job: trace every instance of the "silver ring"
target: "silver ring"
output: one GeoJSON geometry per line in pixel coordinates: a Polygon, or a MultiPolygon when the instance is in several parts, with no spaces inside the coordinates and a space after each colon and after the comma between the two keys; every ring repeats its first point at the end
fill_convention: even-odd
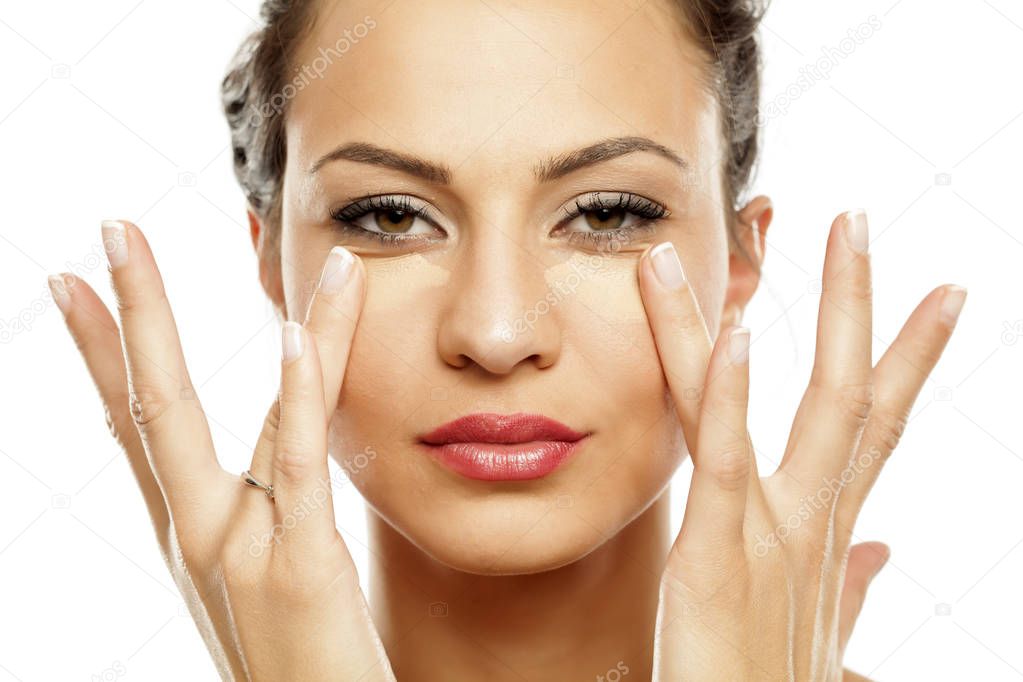
{"type": "Polygon", "coordinates": [[[265,484],[257,479],[247,470],[241,473],[241,477],[245,484],[263,490],[268,497],[272,499],[274,498],[273,488],[273,484],[265,484]]]}

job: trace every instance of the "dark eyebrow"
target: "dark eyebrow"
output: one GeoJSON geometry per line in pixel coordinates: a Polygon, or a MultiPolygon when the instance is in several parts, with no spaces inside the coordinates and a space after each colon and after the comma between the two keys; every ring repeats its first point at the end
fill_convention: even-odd
{"type": "Polygon", "coordinates": [[[646,137],[629,136],[625,137],[610,138],[577,150],[553,158],[535,167],[534,174],[541,183],[550,182],[578,169],[609,160],[634,152],[652,152],[668,159],[684,170],[688,168],[688,164],[684,159],[668,148],[646,137]]]}
{"type": "Polygon", "coordinates": [[[343,159],[361,163],[380,165],[422,178],[427,181],[436,184],[450,184],[451,173],[445,166],[433,163],[417,157],[366,143],[357,142],[343,145],[324,155],[311,167],[310,173],[315,173],[327,163],[343,159]]]}
{"type": "MultiPolygon", "coordinates": [[[[630,136],[606,139],[591,145],[554,157],[534,166],[533,173],[540,183],[550,182],[576,170],[634,152],[651,152],[668,159],[683,169],[688,169],[688,162],[665,146],[645,137],[630,136]]],[[[369,143],[355,142],[343,145],[329,152],[316,161],[310,169],[310,173],[315,173],[326,164],[338,160],[346,160],[383,166],[416,176],[435,184],[450,184],[452,172],[445,166],[411,155],[387,149],[369,143]]]]}

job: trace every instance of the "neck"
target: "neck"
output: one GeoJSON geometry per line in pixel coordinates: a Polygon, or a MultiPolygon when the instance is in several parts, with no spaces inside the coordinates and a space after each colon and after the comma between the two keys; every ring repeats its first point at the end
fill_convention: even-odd
{"type": "Polygon", "coordinates": [[[483,576],[455,570],[430,558],[370,510],[369,525],[373,561],[369,584],[373,617],[398,680],[487,680],[491,682],[531,679],[620,679],[628,668],[629,680],[650,679],[659,583],[669,546],[669,494],[666,490],[644,513],[586,557],[558,569],[532,574],[505,576],[483,576]]]}

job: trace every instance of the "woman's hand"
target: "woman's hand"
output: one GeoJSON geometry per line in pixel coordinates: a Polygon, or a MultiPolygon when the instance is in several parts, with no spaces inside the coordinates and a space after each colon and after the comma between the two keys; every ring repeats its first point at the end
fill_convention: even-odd
{"type": "Polygon", "coordinates": [[[394,680],[361,591],[353,561],[335,526],[326,445],[328,422],[336,407],[353,335],[363,302],[365,274],[360,261],[340,247],[330,253],[304,324],[285,323],[280,393],[267,414],[249,469],[254,479],[273,485],[273,498],[219,467],[205,415],[192,387],[162,280],[147,241],[135,225],[106,221],[102,230],[121,321],[121,331],[91,287],[67,274],[53,287],[71,332],[103,399],[112,432],[125,450],[148,507],[163,554],[223,678],[265,680],[394,680]]]}
{"type": "Polygon", "coordinates": [[[887,557],[887,548],[875,542],[849,548],[853,527],[862,503],[900,437],[917,394],[935,364],[952,332],[965,292],[958,287],[942,286],[923,299],[878,363],[872,369],[871,286],[866,218],[861,212],[838,217],[831,228],[824,268],[814,368],[780,465],[774,474],[760,479],[747,429],[749,331],[738,327],[724,328],[713,347],[696,299],[671,246],[652,248],[640,262],[641,289],[665,375],[693,458],[694,470],[683,522],[662,576],[655,649],[655,681],[768,680],[841,681],[843,652],[869,582],[887,557]]]}

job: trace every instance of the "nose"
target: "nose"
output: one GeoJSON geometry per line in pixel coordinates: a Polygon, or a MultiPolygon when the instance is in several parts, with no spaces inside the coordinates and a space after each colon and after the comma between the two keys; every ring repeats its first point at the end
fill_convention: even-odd
{"type": "Polygon", "coordinates": [[[450,280],[449,297],[443,310],[438,333],[438,350],[444,361],[454,368],[465,368],[474,365],[491,374],[506,375],[522,364],[542,369],[552,366],[560,355],[561,338],[556,299],[552,296],[544,276],[545,265],[536,257],[507,238],[493,235],[485,242],[465,247],[455,272],[450,280]]]}

